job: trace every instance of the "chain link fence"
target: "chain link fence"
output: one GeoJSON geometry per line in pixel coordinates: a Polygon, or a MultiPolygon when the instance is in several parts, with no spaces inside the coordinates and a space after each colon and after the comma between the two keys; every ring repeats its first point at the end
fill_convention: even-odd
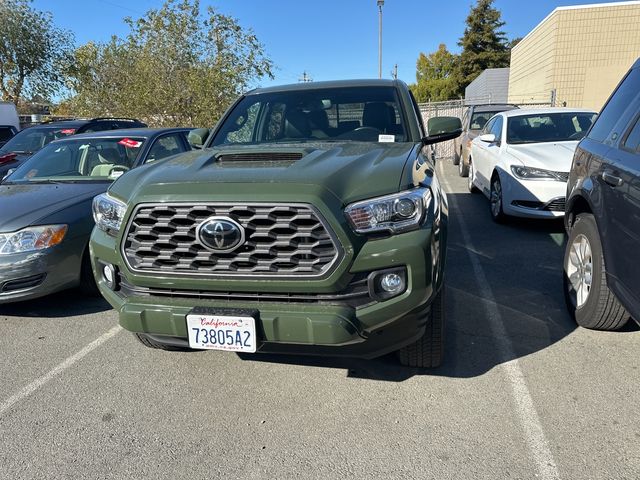
{"type": "MultiPolygon", "coordinates": [[[[464,113],[468,106],[463,99],[455,100],[436,102],[422,103],[418,105],[426,128],[428,119],[440,116],[452,116],[462,119],[464,113]]],[[[440,159],[453,158],[454,154],[454,140],[433,145],[436,158],[440,159]]],[[[551,100],[547,102],[522,103],[516,104],[521,108],[545,108],[554,106],[551,100]]]]}

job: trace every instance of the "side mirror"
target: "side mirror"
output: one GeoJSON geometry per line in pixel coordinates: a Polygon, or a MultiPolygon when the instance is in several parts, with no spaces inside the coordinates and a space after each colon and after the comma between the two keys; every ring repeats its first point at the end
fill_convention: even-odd
{"type": "Polygon", "coordinates": [[[496,138],[495,134],[489,133],[485,134],[483,134],[478,137],[480,141],[488,143],[496,143],[496,138]]]}
{"type": "Polygon", "coordinates": [[[190,145],[194,148],[198,149],[202,149],[210,133],[209,129],[205,128],[201,128],[192,130],[188,134],[188,141],[190,145]]]}
{"type": "Polygon", "coordinates": [[[7,173],[0,179],[0,183],[1,182],[8,178],[16,169],[17,168],[12,168],[7,171],[7,173]]]}
{"type": "Polygon", "coordinates": [[[422,141],[423,145],[428,145],[454,139],[461,135],[462,131],[462,125],[460,119],[457,117],[438,117],[430,118],[427,123],[428,136],[423,138],[422,141]]]}

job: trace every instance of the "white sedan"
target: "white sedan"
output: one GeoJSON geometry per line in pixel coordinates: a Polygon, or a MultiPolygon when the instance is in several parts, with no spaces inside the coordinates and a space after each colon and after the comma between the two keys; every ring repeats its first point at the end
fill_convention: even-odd
{"type": "Polygon", "coordinates": [[[564,216],[566,187],[574,152],[579,141],[587,132],[596,116],[595,112],[589,110],[560,108],[511,110],[494,115],[487,123],[479,136],[472,141],[469,178],[469,189],[472,193],[480,189],[489,199],[492,218],[497,222],[503,222],[506,216],[514,216],[534,218],[551,218],[564,216]]]}

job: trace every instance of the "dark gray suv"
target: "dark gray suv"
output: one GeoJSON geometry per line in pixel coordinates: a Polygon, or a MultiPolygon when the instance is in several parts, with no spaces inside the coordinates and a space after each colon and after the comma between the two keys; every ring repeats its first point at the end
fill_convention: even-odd
{"type": "Polygon", "coordinates": [[[565,223],[569,234],[564,260],[564,289],[568,308],[578,324],[588,328],[604,330],[615,330],[624,326],[631,317],[640,323],[640,80],[640,57],[615,90],[587,135],[580,143],[575,153],[568,183],[565,223]]]}
{"type": "Polygon", "coordinates": [[[469,170],[469,160],[471,152],[471,142],[480,132],[491,117],[497,113],[505,111],[519,108],[518,106],[509,104],[485,104],[483,105],[472,105],[468,107],[463,116],[462,121],[463,132],[461,136],[454,140],[454,155],[453,164],[459,166],[459,175],[467,178],[469,170]]]}

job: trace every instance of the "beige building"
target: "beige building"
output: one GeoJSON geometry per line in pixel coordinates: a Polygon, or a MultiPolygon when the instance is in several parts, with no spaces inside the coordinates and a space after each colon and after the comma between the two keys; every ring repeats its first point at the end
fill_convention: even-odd
{"type": "Polygon", "coordinates": [[[620,2],[556,8],[512,50],[508,102],[515,103],[548,102],[553,99],[557,106],[564,105],[574,107],[600,109],[623,75],[640,55],[640,1],[625,1],[620,2]]]}

